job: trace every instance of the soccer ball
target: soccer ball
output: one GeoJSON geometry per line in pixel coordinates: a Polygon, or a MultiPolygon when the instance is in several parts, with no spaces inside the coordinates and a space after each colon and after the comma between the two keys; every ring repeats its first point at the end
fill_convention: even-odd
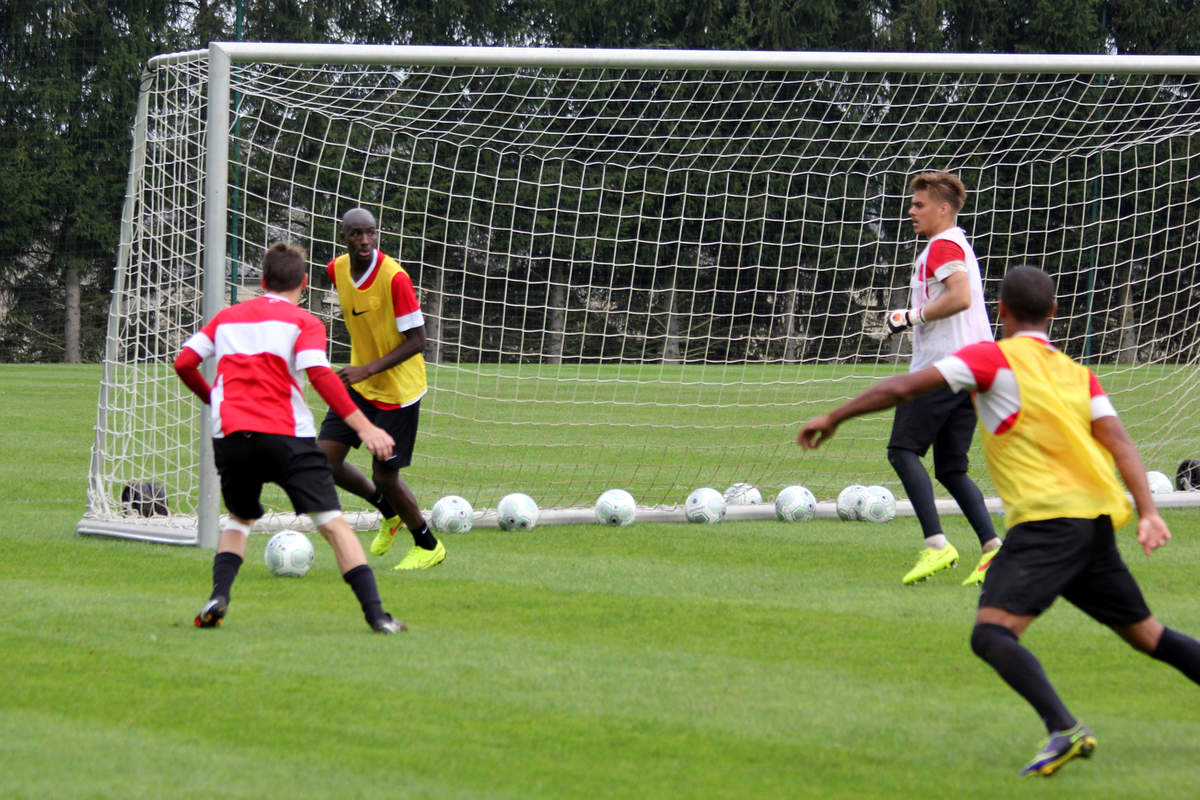
{"type": "Polygon", "coordinates": [[[726,499],[713,488],[705,487],[694,490],[687,498],[684,509],[686,521],[698,523],[718,523],[724,518],[726,509],[726,499]]]}
{"type": "Polygon", "coordinates": [[[617,526],[627,526],[633,523],[636,515],[636,502],[630,493],[621,489],[610,489],[601,494],[595,505],[595,512],[598,522],[605,524],[617,526]]]}
{"type": "Polygon", "coordinates": [[[866,521],[878,523],[888,522],[895,517],[896,509],[895,499],[891,491],[883,486],[874,485],[866,488],[861,505],[860,518],[866,521]]]}
{"type": "Polygon", "coordinates": [[[732,505],[743,505],[758,504],[763,502],[763,498],[760,490],[751,484],[745,483],[735,483],[727,488],[724,494],[724,499],[727,504],[732,505]]]}
{"type": "Polygon", "coordinates": [[[1163,472],[1151,470],[1147,472],[1147,480],[1150,490],[1154,494],[1159,494],[1172,493],[1174,489],[1171,479],[1163,472]]]}
{"type": "Polygon", "coordinates": [[[1192,459],[1185,459],[1178,465],[1176,476],[1176,488],[1180,491],[1191,491],[1200,490],[1200,460],[1192,459]]]}
{"type": "Polygon", "coordinates": [[[460,496],[456,495],[447,495],[438,500],[431,509],[430,522],[435,531],[446,533],[465,533],[471,530],[473,523],[473,509],[469,502],[460,496]]]}
{"type": "Polygon", "coordinates": [[[815,516],[816,499],[810,490],[803,486],[793,485],[784,488],[779,493],[775,501],[775,510],[777,518],[784,521],[811,521],[815,516]]]}
{"type": "Polygon", "coordinates": [[[300,532],[291,530],[281,530],[272,536],[264,549],[264,560],[269,570],[276,576],[289,577],[302,577],[308,572],[314,561],[315,555],[313,545],[306,535],[300,532]]]}
{"type": "Polygon", "coordinates": [[[836,509],[839,519],[847,521],[863,520],[862,509],[865,498],[866,486],[855,484],[846,487],[840,492],[836,500],[836,509]]]}
{"type": "Polygon", "coordinates": [[[534,500],[525,493],[511,493],[502,498],[497,506],[498,522],[499,527],[504,530],[523,530],[535,528],[540,514],[539,508],[534,500]]]}

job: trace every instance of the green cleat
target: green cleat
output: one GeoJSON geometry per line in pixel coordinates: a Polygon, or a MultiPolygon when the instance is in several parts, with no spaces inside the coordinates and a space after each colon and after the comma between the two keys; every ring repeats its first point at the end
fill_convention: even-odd
{"type": "Polygon", "coordinates": [[[444,561],[446,556],[446,550],[440,540],[433,550],[427,550],[415,545],[393,569],[399,571],[426,569],[436,566],[444,561]]]}
{"type": "Polygon", "coordinates": [[[1021,774],[1029,776],[1037,775],[1050,776],[1068,761],[1077,756],[1087,758],[1091,756],[1097,745],[1097,739],[1087,727],[1077,723],[1072,729],[1051,733],[1039,753],[1021,770],[1021,774]]]}
{"type": "Polygon", "coordinates": [[[902,585],[908,585],[922,581],[939,571],[955,566],[959,558],[959,554],[953,545],[948,543],[946,547],[940,550],[926,547],[922,550],[916,564],[902,579],[902,585]]]}
{"type": "Polygon", "coordinates": [[[370,553],[377,556],[381,556],[387,553],[391,548],[398,532],[403,525],[402,518],[398,515],[381,521],[381,526],[370,546],[370,553]]]}
{"type": "Polygon", "coordinates": [[[983,553],[977,566],[960,585],[964,586],[978,586],[983,584],[988,569],[992,560],[1000,548],[984,553],[983,553]]]}

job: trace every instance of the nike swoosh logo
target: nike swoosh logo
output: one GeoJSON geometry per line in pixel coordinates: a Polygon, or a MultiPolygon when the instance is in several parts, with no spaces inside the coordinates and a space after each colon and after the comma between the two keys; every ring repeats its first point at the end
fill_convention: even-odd
{"type": "Polygon", "coordinates": [[[363,311],[359,311],[355,309],[352,309],[352,315],[354,316],[358,316],[367,313],[366,309],[363,311]]]}

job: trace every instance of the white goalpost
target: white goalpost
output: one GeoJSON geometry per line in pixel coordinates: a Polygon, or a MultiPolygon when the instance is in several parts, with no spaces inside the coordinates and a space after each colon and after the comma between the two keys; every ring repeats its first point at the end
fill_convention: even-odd
{"type": "MultiPolygon", "coordinates": [[[[214,546],[221,509],[205,411],[170,368],[182,342],[218,309],[259,292],[257,265],[268,245],[283,239],[307,248],[312,274],[304,305],[326,321],[332,362],[348,363],[348,339],[324,267],[339,252],[338,221],[351,206],[367,207],[379,221],[381,247],[412,274],[427,321],[429,379],[413,465],[404,474],[425,509],[451,492],[468,498],[485,524],[502,495],[524,491],[544,508],[543,521],[581,521],[604,489],[627,488],[650,519],[675,519],[692,488],[752,482],[769,502],[739,515],[765,516],[778,489],[803,483],[826,505],[850,482],[900,487],[884,457],[890,414],[858,420],[818,453],[802,454],[793,441],[800,422],[906,366],[906,337],[886,338],[882,312],[903,305],[917,243],[906,217],[909,177],[928,168],[961,175],[970,194],[959,220],[979,254],[989,305],[1007,268],[1035,263],[1056,277],[1060,298],[1052,339],[1099,374],[1150,468],[1168,473],[1200,452],[1200,57],[738,52],[214,43],[208,49],[153,58],[143,75],[111,307],[83,533],[214,546]]],[[[281,492],[267,492],[264,527],[299,526],[281,492]]],[[[361,527],[375,523],[368,505],[343,492],[344,505],[361,527]]],[[[977,448],[970,470],[987,495],[993,493],[977,448]]],[[[1164,505],[1200,504],[1200,492],[1163,496],[1164,505]]]]}

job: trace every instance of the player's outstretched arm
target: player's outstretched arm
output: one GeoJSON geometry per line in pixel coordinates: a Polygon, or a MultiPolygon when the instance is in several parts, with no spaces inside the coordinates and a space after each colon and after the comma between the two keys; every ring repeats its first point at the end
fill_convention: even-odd
{"type": "Polygon", "coordinates": [[[833,436],[838,426],[846,420],[875,411],[891,408],[905,401],[946,386],[945,379],[936,367],[928,367],[915,372],[892,376],[873,385],[848,402],[826,414],[809,420],[799,431],[797,441],[806,450],[818,447],[833,436]]]}
{"type": "Polygon", "coordinates": [[[1147,556],[1171,538],[1169,528],[1159,514],[1147,481],[1145,467],[1135,446],[1117,416],[1108,416],[1092,421],[1092,434],[1112,455],[1123,480],[1133,497],[1139,518],[1137,533],[1138,541],[1147,556]]]}

